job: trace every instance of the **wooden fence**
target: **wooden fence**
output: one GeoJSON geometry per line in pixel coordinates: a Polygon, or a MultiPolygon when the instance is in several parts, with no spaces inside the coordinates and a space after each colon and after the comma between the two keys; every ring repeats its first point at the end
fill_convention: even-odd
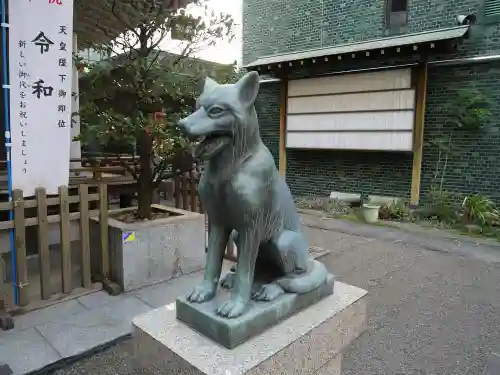
{"type": "MultiPolygon", "coordinates": [[[[0,231],[14,229],[15,255],[15,270],[16,278],[12,281],[18,295],[18,307],[28,310],[46,305],[48,300],[61,299],[73,293],[84,294],[94,290],[97,286],[96,280],[104,282],[109,280],[108,219],[107,184],[100,184],[96,187],[90,187],[95,193],[89,192],[89,185],[83,184],[77,188],[69,190],[67,186],[60,186],[57,196],[47,196],[45,188],[37,188],[35,198],[24,198],[22,190],[14,190],[11,202],[0,203],[0,214],[5,214],[12,209],[13,213],[13,220],[0,221],[0,231]],[[40,297],[41,301],[32,301],[30,296],[35,292],[30,287],[29,279],[34,277],[28,273],[26,229],[36,225],[37,243],[37,254],[39,258],[40,297]],[[91,275],[90,232],[90,218],[98,215],[100,226],[100,244],[102,248],[100,275],[91,275]],[[79,229],[81,258],[79,263],[81,268],[81,279],[79,285],[74,285],[74,279],[70,233],[70,223],[75,220],[79,220],[79,229]],[[60,269],[57,273],[51,266],[51,251],[49,247],[49,224],[58,223],[60,234],[60,269]],[[55,291],[51,282],[59,271],[61,276],[61,291],[55,291]]],[[[5,278],[0,278],[0,292],[3,284],[5,278]]],[[[7,285],[3,285],[4,292],[7,285]]]]}
{"type": "MultiPolygon", "coordinates": [[[[197,187],[201,174],[197,169],[193,169],[192,171],[179,174],[174,177],[174,190],[173,192],[175,207],[188,211],[203,213],[205,212],[197,191],[197,187]]],[[[228,260],[235,262],[237,261],[237,250],[232,241],[229,241],[226,248],[225,257],[228,260]]],[[[210,229],[210,223],[207,219],[206,230],[210,229]]]]}

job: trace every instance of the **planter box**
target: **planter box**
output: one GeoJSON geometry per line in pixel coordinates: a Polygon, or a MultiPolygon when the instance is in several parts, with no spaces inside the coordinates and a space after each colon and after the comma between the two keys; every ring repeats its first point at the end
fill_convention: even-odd
{"type": "MultiPolygon", "coordinates": [[[[129,291],[162,282],[181,275],[197,271],[204,267],[205,259],[205,216],[201,214],[159,205],[155,205],[155,209],[169,212],[173,216],[147,221],[142,221],[134,223],[125,223],[112,217],[124,213],[133,211],[137,208],[129,208],[110,211],[108,226],[109,233],[110,279],[120,285],[123,291],[129,291]]],[[[100,238],[98,218],[91,218],[91,251],[93,274],[99,274],[101,259],[100,238]]]]}

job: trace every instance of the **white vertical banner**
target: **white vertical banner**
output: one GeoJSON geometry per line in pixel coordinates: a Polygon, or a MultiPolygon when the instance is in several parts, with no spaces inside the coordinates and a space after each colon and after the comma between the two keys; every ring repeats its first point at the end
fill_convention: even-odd
{"type": "Polygon", "coordinates": [[[73,71],[72,64],[73,24],[73,0],[17,0],[9,2],[9,53],[11,145],[12,181],[13,189],[22,189],[25,196],[32,196],[36,187],[45,187],[48,194],[57,194],[59,185],[68,185],[71,138],[72,84],[73,71]]]}
{"type": "MultiPolygon", "coordinates": [[[[81,145],[80,141],[74,141],[73,139],[80,134],[80,120],[79,116],[73,116],[71,124],[71,147],[70,151],[71,159],[81,159],[81,145]]],[[[78,68],[73,63],[72,88],[72,102],[71,111],[73,114],[79,111],[79,73],[78,68]]],[[[76,33],[73,33],[73,38],[72,49],[74,54],[77,54],[78,50],[77,45],[77,37],[76,33]]],[[[72,167],[76,167],[81,166],[81,162],[70,163],[72,167]]]]}

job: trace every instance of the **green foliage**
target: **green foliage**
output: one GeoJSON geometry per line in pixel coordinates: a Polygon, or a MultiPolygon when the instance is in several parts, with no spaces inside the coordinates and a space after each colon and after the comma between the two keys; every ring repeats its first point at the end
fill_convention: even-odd
{"type": "Polygon", "coordinates": [[[483,129],[492,115],[490,111],[489,112],[490,103],[482,94],[482,93],[476,90],[461,90],[458,91],[455,99],[450,109],[450,121],[454,124],[457,129],[464,130],[475,131],[483,129]]]}
{"type": "Polygon", "coordinates": [[[483,226],[487,226],[498,225],[500,218],[500,213],[495,206],[495,204],[488,198],[481,195],[472,195],[465,198],[462,204],[464,224],[477,224],[483,226]]]}
{"type": "Polygon", "coordinates": [[[379,210],[379,218],[382,220],[405,221],[411,221],[412,217],[411,213],[404,200],[396,200],[389,204],[382,204],[379,210]]]}
{"type": "Polygon", "coordinates": [[[343,215],[347,214],[352,210],[348,204],[337,199],[332,199],[328,197],[308,196],[306,197],[299,197],[295,199],[296,206],[301,209],[306,209],[323,211],[330,214],[335,215],[343,215]]]}
{"type": "Polygon", "coordinates": [[[450,225],[458,221],[458,215],[459,205],[457,196],[444,190],[433,188],[426,193],[424,208],[420,213],[421,217],[434,222],[446,223],[450,225]]]}
{"type": "Polygon", "coordinates": [[[457,229],[469,235],[479,234],[483,236],[500,238],[500,212],[489,198],[476,194],[468,196],[462,199],[458,195],[454,195],[444,191],[433,190],[429,192],[427,196],[427,203],[423,211],[419,217],[434,226],[450,229],[457,229]]]}
{"type": "MultiPolygon", "coordinates": [[[[79,137],[85,147],[100,145],[101,149],[112,143],[139,156],[139,168],[133,171],[129,165],[124,165],[139,182],[139,204],[138,217],[150,218],[152,192],[168,170],[173,157],[190,148],[189,142],[181,136],[176,125],[181,118],[191,113],[205,77],[210,76],[222,82],[229,82],[238,76],[234,65],[224,65],[207,62],[193,57],[196,53],[224,39],[229,40],[233,39],[233,20],[229,15],[212,13],[207,6],[208,0],[195,0],[185,9],[173,9],[168,1],[104,0],[100,6],[110,9],[111,22],[123,31],[119,36],[113,35],[107,27],[96,21],[96,27],[105,37],[106,43],[92,46],[95,50],[107,52],[112,58],[92,64],[87,64],[75,56],[75,63],[85,72],[80,79],[80,107],[81,133],[79,137]],[[180,52],[175,54],[160,50],[162,42],[172,42],[172,34],[178,38],[180,52]],[[153,119],[153,113],[163,112],[163,119],[153,119]]],[[[84,8],[86,3],[78,0],[77,7],[84,8]]]]}

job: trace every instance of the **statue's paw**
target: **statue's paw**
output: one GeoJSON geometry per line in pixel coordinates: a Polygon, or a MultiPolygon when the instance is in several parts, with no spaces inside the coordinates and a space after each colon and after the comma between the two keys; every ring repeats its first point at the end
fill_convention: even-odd
{"type": "Polygon", "coordinates": [[[217,310],[217,314],[223,317],[231,318],[235,318],[241,316],[245,310],[247,306],[247,301],[237,298],[239,299],[230,299],[222,303],[217,310]]]}
{"type": "Polygon", "coordinates": [[[220,283],[221,287],[222,287],[226,289],[232,289],[235,281],[235,273],[231,272],[228,272],[222,279],[220,283]]]}
{"type": "Polygon", "coordinates": [[[273,283],[274,284],[268,284],[264,285],[256,292],[252,295],[252,298],[257,301],[271,301],[277,298],[281,295],[284,294],[284,290],[278,285],[273,283]]]}
{"type": "Polygon", "coordinates": [[[216,287],[211,283],[204,281],[192,289],[192,291],[187,294],[187,300],[191,302],[195,302],[199,303],[208,301],[214,298],[216,293],[216,287]]]}

